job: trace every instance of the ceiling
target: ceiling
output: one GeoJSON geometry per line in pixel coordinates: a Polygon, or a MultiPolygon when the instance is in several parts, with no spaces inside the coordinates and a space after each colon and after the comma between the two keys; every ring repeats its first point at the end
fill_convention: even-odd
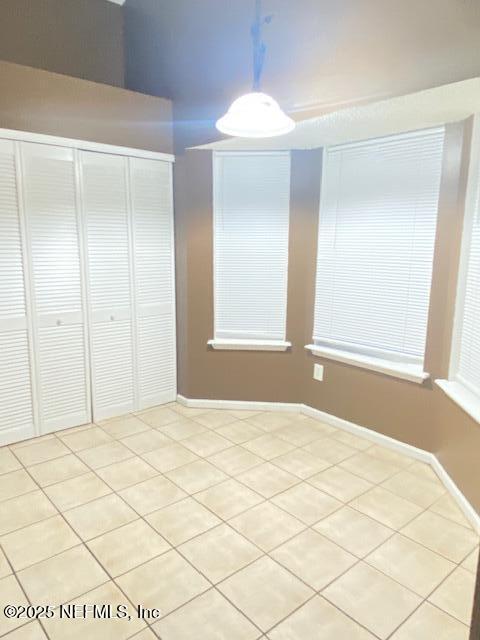
{"type": "Polygon", "coordinates": [[[225,150],[264,150],[309,149],[358,140],[431,127],[466,119],[472,114],[480,112],[480,78],[471,79],[365,105],[337,110],[298,122],[295,130],[287,135],[258,140],[231,138],[200,146],[195,148],[225,150]]]}
{"type": "MultiPolygon", "coordinates": [[[[262,88],[275,97],[286,110],[299,112],[325,106],[383,99],[474,77],[480,74],[479,36],[480,24],[480,2],[476,0],[436,0],[430,1],[398,0],[263,0],[263,13],[275,16],[263,33],[267,48],[262,88]]],[[[206,107],[214,115],[225,109],[234,98],[250,89],[252,72],[250,27],[254,14],[254,0],[126,0],[127,78],[132,89],[172,98],[176,101],[206,107]]]]}
{"type": "MultiPolygon", "coordinates": [[[[414,0],[294,0],[262,0],[265,15],[275,14],[273,20],[263,31],[267,50],[262,85],[263,90],[274,97],[286,111],[302,122],[339,110],[347,122],[357,114],[355,107],[380,102],[480,76],[480,0],[435,0],[429,2],[414,0]]],[[[236,97],[251,90],[252,54],[250,32],[255,0],[126,0],[125,40],[126,86],[135,91],[168,97],[174,101],[175,141],[177,150],[219,140],[214,124],[236,97]]],[[[336,115],[317,122],[314,144],[318,144],[328,126],[331,131],[336,115]]],[[[295,143],[306,149],[313,145],[309,139],[311,128],[300,126],[296,136],[305,131],[304,139],[295,143]]]]}

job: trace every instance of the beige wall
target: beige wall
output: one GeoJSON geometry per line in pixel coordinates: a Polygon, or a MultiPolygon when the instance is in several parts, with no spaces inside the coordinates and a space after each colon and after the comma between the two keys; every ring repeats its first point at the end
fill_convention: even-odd
{"type": "Polygon", "coordinates": [[[0,59],[94,81],[120,86],[124,85],[123,6],[105,0],[0,0],[0,59]]]}
{"type": "Polygon", "coordinates": [[[19,65],[0,61],[0,128],[14,129],[58,136],[171,153],[173,148],[172,133],[172,109],[170,101],[113,87],[19,65]]]}
{"type": "Polygon", "coordinates": [[[480,449],[480,426],[471,420],[434,385],[433,379],[447,375],[450,349],[450,341],[460,244],[471,126],[469,122],[447,126],[426,355],[426,368],[431,374],[432,380],[420,385],[351,366],[315,358],[304,349],[312,337],[317,228],[321,166],[321,150],[292,152],[292,172],[287,337],[294,346],[286,353],[215,351],[208,348],[207,341],[213,337],[212,202],[212,171],[211,154],[206,151],[188,151],[177,159],[176,193],[181,193],[181,199],[176,201],[177,233],[180,260],[178,265],[180,358],[179,363],[179,392],[191,398],[301,402],[435,453],[472,503],[480,510],[480,484],[478,472],[478,453],[480,449]],[[322,384],[312,379],[314,361],[325,364],[325,379],[322,384]]]}

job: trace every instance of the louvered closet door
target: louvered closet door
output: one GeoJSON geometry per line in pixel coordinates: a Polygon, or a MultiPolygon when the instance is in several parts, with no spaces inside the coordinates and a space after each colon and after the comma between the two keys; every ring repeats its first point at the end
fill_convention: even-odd
{"type": "Polygon", "coordinates": [[[46,145],[21,143],[22,179],[28,250],[33,290],[32,301],[40,431],[45,432],[90,422],[90,410],[84,302],[82,292],[78,214],[76,200],[76,182],[73,150],[46,145]]]}
{"type": "Polygon", "coordinates": [[[34,435],[34,425],[31,378],[31,368],[27,322],[24,270],[22,260],[22,246],[16,171],[14,142],[0,139],[0,445],[23,439],[34,435]]]}
{"type": "Polygon", "coordinates": [[[173,214],[171,184],[171,163],[145,159],[129,158],[132,219],[133,223],[137,350],[137,391],[139,408],[145,408],[174,400],[176,396],[176,355],[173,244],[173,214]]]}
{"type": "Polygon", "coordinates": [[[80,152],[83,213],[86,232],[89,302],[90,306],[92,389],[94,419],[99,420],[131,411],[135,408],[134,383],[133,322],[131,280],[131,260],[127,182],[127,159],[123,157],[91,152],[80,152]]]}

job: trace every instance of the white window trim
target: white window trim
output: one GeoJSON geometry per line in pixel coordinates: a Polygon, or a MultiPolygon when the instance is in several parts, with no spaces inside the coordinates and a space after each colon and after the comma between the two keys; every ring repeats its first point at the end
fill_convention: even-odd
{"type": "Polygon", "coordinates": [[[470,240],[470,235],[466,230],[471,229],[476,211],[475,210],[476,191],[480,174],[480,116],[478,112],[474,117],[474,121],[472,134],[467,189],[465,201],[465,211],[462,235],[461,253],[457,283],[457,288],[448,379],[436,379],[435,382],[440,389],[464,411],[480,424],[480,397],[459,380],[457,379],[463,323],[463,310],[466,287],[466,280],[469,260],[470,240]]]}
{"type": "Polygon", "coordinates": [[[309,344],[304,347],[315,356],[320,357],[384,374],[393,377],[409,381],[414,383],[421,384],[430,377],[430,374],[424,371],[422,365],[418,364],[405,363],[381,358],[330,347],[309,344]]]}
{"type": "Polygon", "coordinates": [[[436,379],[435,382],[439,388],[464,411],[477,422],[480,423],[480,401],[478,396],[459,382],[442,379],[436,379]]]}
{"type": "Polygon", "coordinates": [[[269,340],[225,339],[217,338],[208,341],[208,345],[212,347],[215,350],[254,351],[286,351],[292,346],[291,342],[285,341],[269,340]]]}

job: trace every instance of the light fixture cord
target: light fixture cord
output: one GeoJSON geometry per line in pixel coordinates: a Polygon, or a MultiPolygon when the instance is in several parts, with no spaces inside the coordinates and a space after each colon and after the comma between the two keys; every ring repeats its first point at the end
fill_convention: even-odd
{"type": "Polygon", "coordinates": [[[261,0],[256,0],[255,21],[252,26],[251,32],[253,43],[253,62],[254,68],[253,91],[260,91],[260,84],[266,50],[266,46],[264,42],[262,42],[262,28],[264,24],[268,24],[272,21],[273,15],[266,16],[265,18],[262,18],[261,11],[261,0]]]}

